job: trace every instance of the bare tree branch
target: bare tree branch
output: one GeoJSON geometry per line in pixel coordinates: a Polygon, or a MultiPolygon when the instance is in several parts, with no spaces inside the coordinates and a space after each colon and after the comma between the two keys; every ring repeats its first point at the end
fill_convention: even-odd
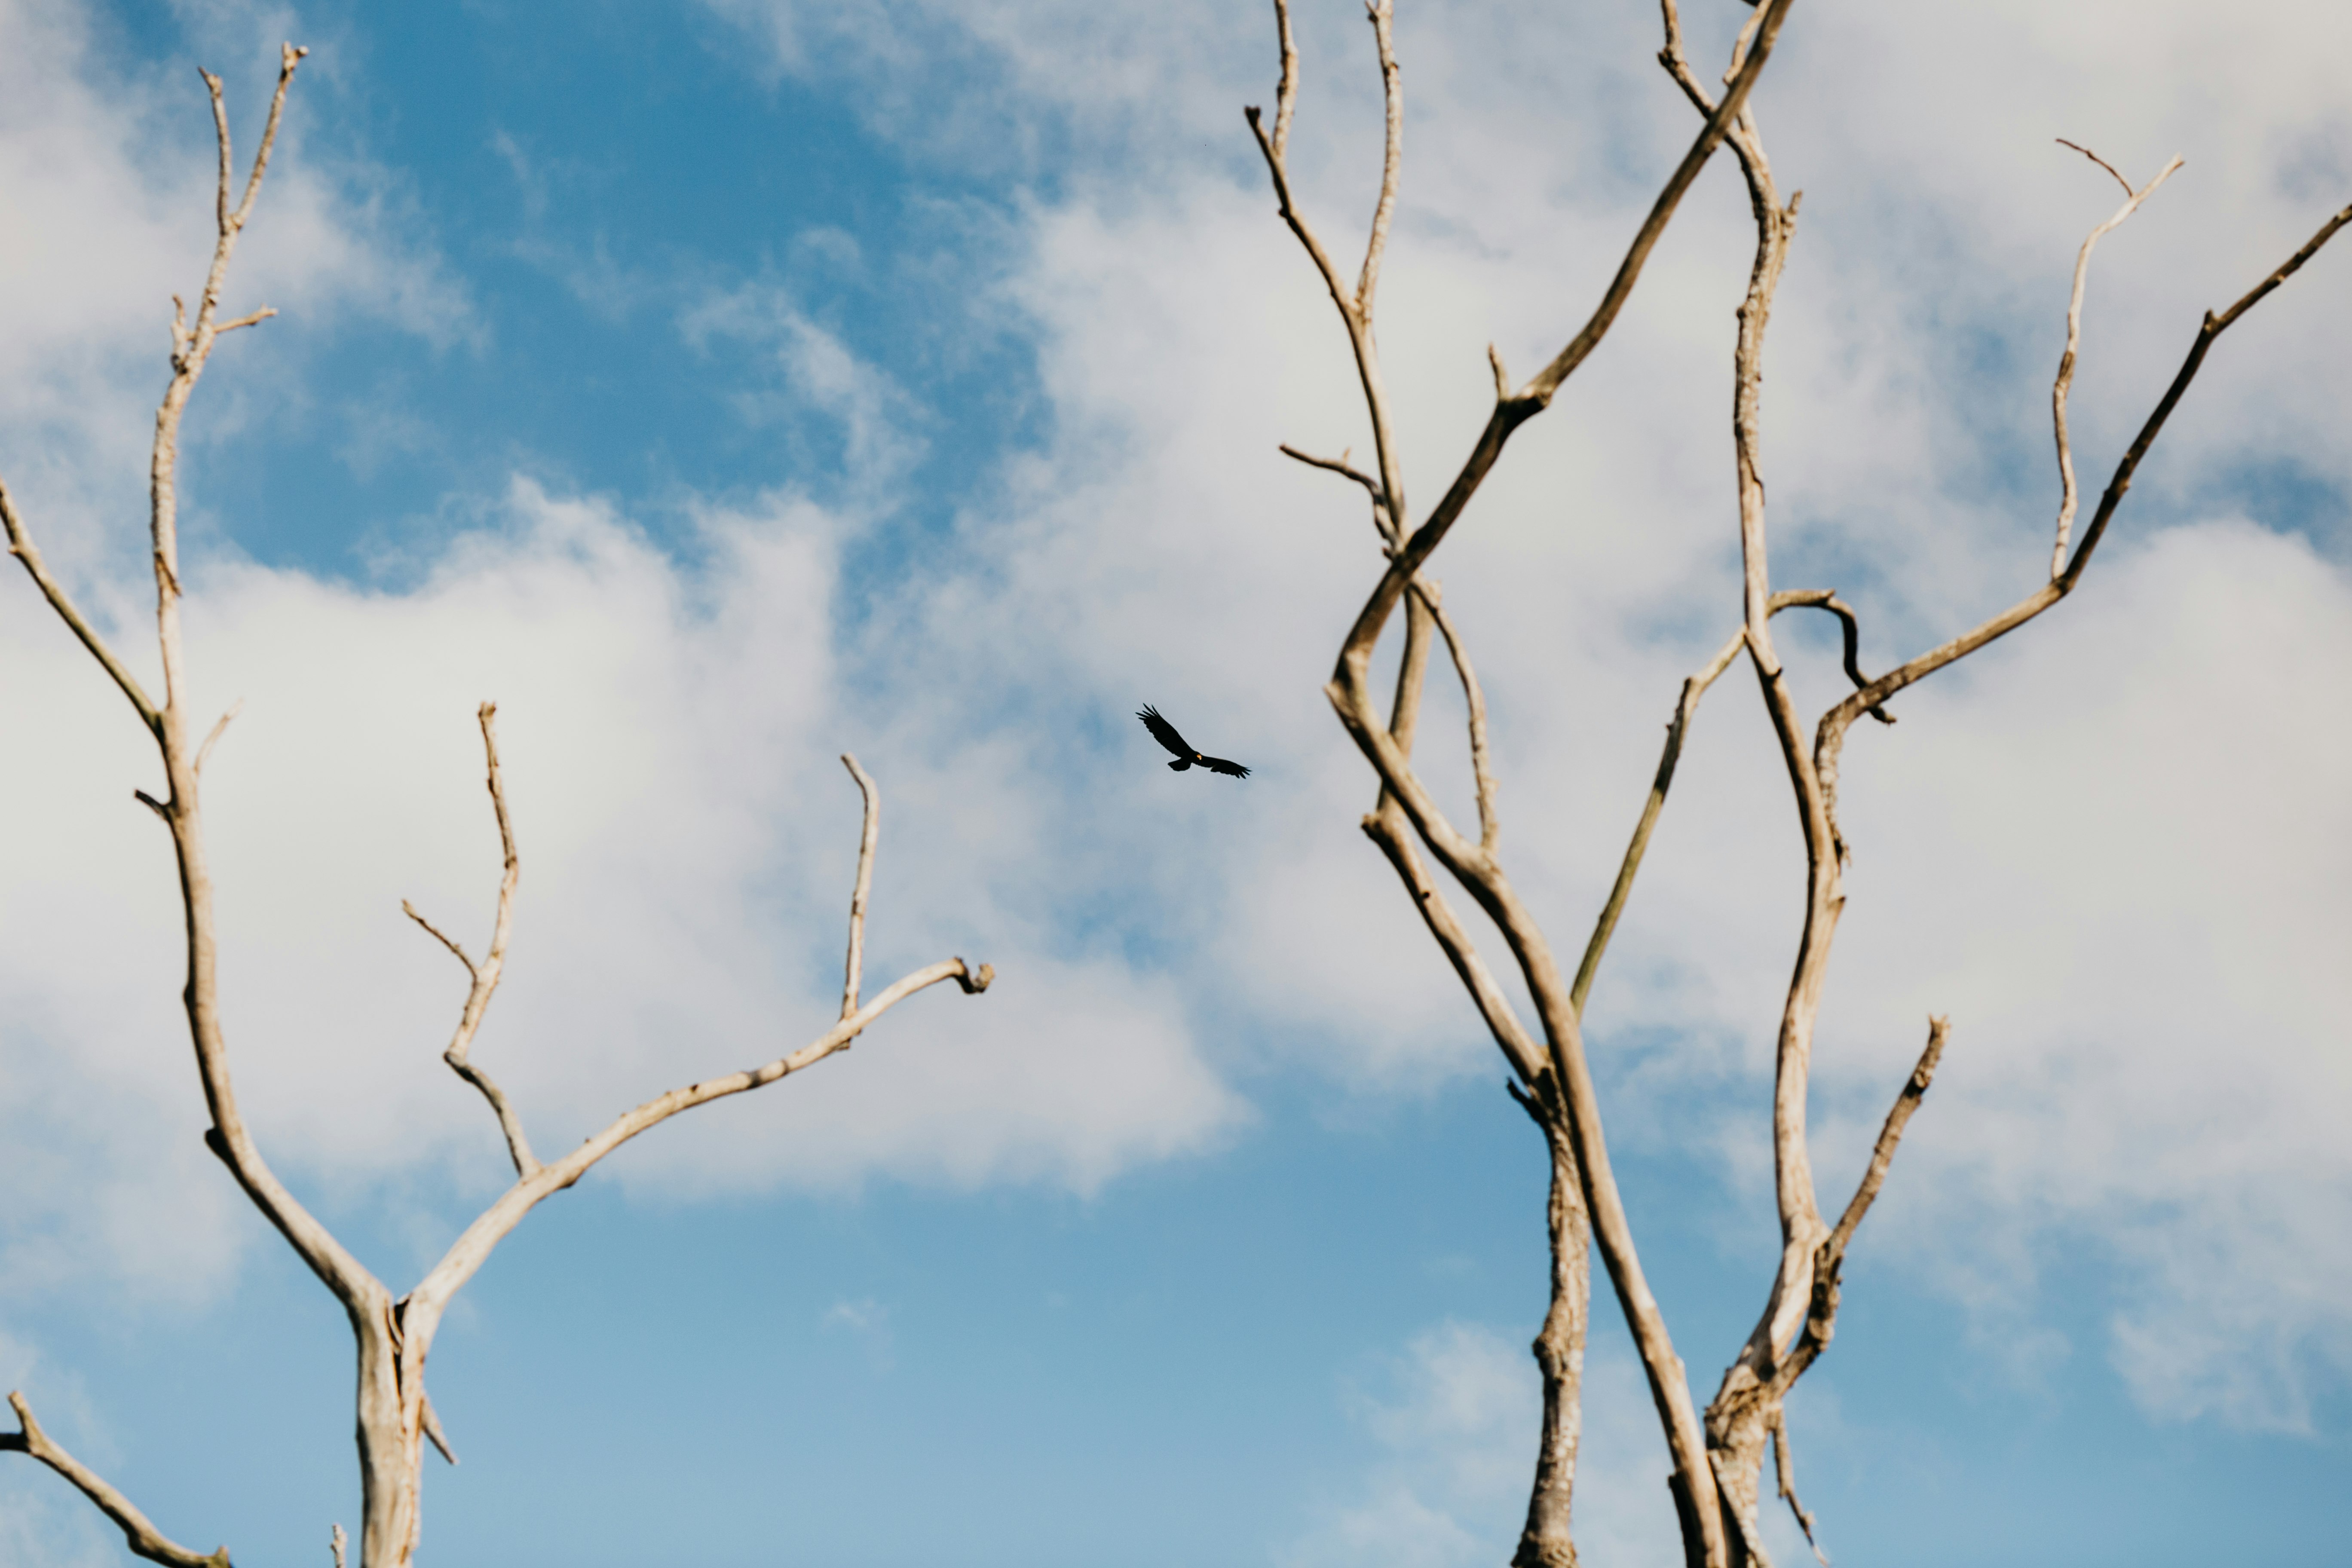
{"type": "Polygon", "coordinates": [[[1404,881],[1432,934],[1462,981],[1497,1044],[1521,1082],[1540,1083],[1549,1069],[1543,1048],[1531,1037],[1441,890],[1429,877],[1410,840],[1402,814],[1391,805],[1389,810],[1368,815],[1362,821],[1363,832],[1381,849],[1404,881]]]}
{"type": "Polygon", "coordinates": [[[2063,574],[2006,610],[1880,677],[1825,714],[1817,731],[1814,757],[1833,806],[1838,758],[1846,731],[1862,711],[2030,621],[2073,591],[2130,485],[2137,468],[2202,364],[2217,337],[2301,268],[2352,219],[2352,205],[2331,216],[2298,251],[2223,313],[2207,313],[2184,363],[2118,465],[2063,574]]]}
{"type": "Polygon", "coordinates": [[[851,908],[843,1001],[840,1015],[845,1019],[856,1010],[861,977],[865,918],[871,882],[873,862],[878,840],[878,788],[850,753],[843,753],[841,760],[860,788],[865,805],[858,864],[851,908]]]}
{"type": "Polygon", "coordinates": [[[151,732],[161,736],[161,714],[140,683],[74,605],[69,595],[52,575],[23,522],[4,480],[0,480],[0,526],[5,526],[10,552],[18,559],[53,609],[117,684],[151,732]]]}
{"type": "Polygon", "coordinates": [[[193,770],[200,775],[214,748],[230,724],[241,711],[244,700],[240,698],[225,711],[209,732],[196,753],[193,770]]]}
{"type": "Polygon", "coordinates": [[[1463,687],[1468,715],[1469,742],[1480,827],[1480,853],[1491,857],[1496,849],[1500,829],[1496,813],[1496,787],[1491,768],[1487,741],[1486,710],[1483,692],[1462,640],[1444,607],[1437,584],[1424,578],[1414,581],[1414,592],[1425,600],[1433,620],[1443,636],[1463,687]]]}
{"type": "Polygon", "coordinates": [[[1338,459],[1317,457],[1284,442],[1278,448],[1281,452],[1306,465],[1337,473],[1354,481],[1365,489],[1371,501],[1374,522],[1384,542],[1392,546],[1396,542],[1396,531],[1379,480],[1349,464],[1347,451],[1338,459]]]}
{"type": "Polygon", "coordinates": [[[12,1392],[7,1400],[21,1424],[19,1433],[0,1433],[0,1451],[21,1451],[44,1463],[70,1482],[123,1531],[128,1549],[136,1556],[178,1568],[230,1568],[230,1555],[225,1545],[207,1556],[178,1545],[158,1531],[145,1515],[120,1491],[47,1436],[21,1393],[12,1392]]]}
{"type": "Polygon", "coordinates": [[[1734,633],[1703,668],[1685,680],[1674,716],[1667,724],[1667,737],[1649,795],[1621,864],[1619,873],[1587,945],[1570,992],[1570,1005],[1580,1016],[1599,965],[1622,912],[1672,783],[1689,724],[1705,692],[1727,668],[1744,643],[1745,632],[1734,633]]]}
{"type": "Polygon", "coordinates": [[[1914,1069],[1886,1117],[1864,1173],[1836,1227],[1824,1243],[1825,1260],[1832,1268],[1841,1262],[1853,1237],[1884,1185],[1900,1139],[1929,1087],[1946,1045],[1949,1017],[1929,1017],[1929,1037],[1914,1069]]]}
{"type": "Polygon", "coordinates": [[[469,1062],[470,1046],[501,978],[505,953],[511,930],[513,900],[520,879],[520,863],[503,790],[495,738],[496,703],[483,702],[477,712],[487,759],[487,782],[501,840],[502,873],[492,939],[485,960],[478,966],[457,942],[443,933],[404,900],[402,906],[410,918],[446,946],[467,970],[470,984],[461,1016],[443,1058],[459,1077],[478,1089],[496,1114],[519,1177],[528,1177],[540,1168],[519,1116],[508,1096],[484,1070],[469,1062]]]}
{"type": "MultiPolygon", "coordinates": [[[[1341,715],[1361,748],[1370,744],[1356,721],[1365,715],[1353,695],[1360,692],[1373,647],[1405,585],[1454,525],[1517,426],[1548,406],[1559,387],[1598,346],[1630,297],[1648,258],[1696,177],[1730,127],[1761,73],[1793,0],[1769,0],[1759,17],[1756,40],[1730,89],[1663,189],[1591,319],[1560,353],[1520,391],[1497,402],[1489,421],[1431,517],[1410,534],[1349,633],[1331,685],[1348,698],[1341,715]]],[[[1400,484],[1391,478],[1384,457],[1383,474],[1400,531],[1407,524],[1400,484]]],[[[1277,179],[1278,195],[1286,193],[1286,180],[1277,179]]]]}
{"type": "Polygon", "coordinates": [[[1381,183],[1356,292],[1357,308],[1369,325],[1371,317],[1380,268],[1394,210],[1401,171],[1402,121],[1401,74],[1392,45],[1392,0],[1366,0],[1367,17],[1374,29],[1383,84],[1385,138],[1381,183]]]}
{"type": "Polygon", "coordinates": [[[2089,232],[2078,254],[2068,310],[2065,345],[2053,391],[2053,426],[2062,482],[2062,498],[2050,574],[2053,581],[2062,572],[2078,501],[2067,419],[2067,400],[2075,366],[2080,333],[2080,317],[2090,258],[2098,239],[2122,224],[2184,161],[2176,155],[2144,188],[2135,191],[2115,168],[2088,149],[2060,138],[2059,142],[2078,152],[2116,177],[2126,192],[2126,200],[2110,218],[2089,232]]]}
{"type": "Polygon", "coordinates": [[[347,1536],[338,1521],[332,1525],[331,1531],[331,1545],[335,1568],[346,1568],[345,1556],[347,1536]]]}
{"type": "MultiPolygon", "coordinates": [[[[1286,162],[1286,131],[1298,81],[1286,0],[1273,0],[1285,58],[1276,120],[1286,140],[1279,145],[1265,133],[1256,107],[1245,109],[1245,117],[1265,159],[1276,192],[1280,214],[1306,248],[1320,274],[1346,327],[1372,425],[1382,495],[1394,528],[1402,531],[1406,512],[1403,485],[1373,331],[1370,300],[1348,286],[1294,202],[1286,162]]],[[[1383,195],[1375,213],[1375,232],[1368,242],[1365,281],[1376,281],[1378,258],[1385,244],[1386,216],[1392,210],[1398,165],[1392,157],[1384,162],[1383,195]]],[[[1384,88],[1392,138],[1401,136],[1401,89],[1398,78],[1387,68],[1393,62],[1382,14],[1375,10],[1374,22],[1383,55],[1384,88]]]]}
{"type": "Polygon", "coordinates": [[[1832,1568],[1816,1538],[1814,1515],[1801,1503],[1794,1489],[1792,1459],[1786,1426],[1785,1408],[1775,1406],[1770,1428],[1774,1442],[1778,1493],[1787,1503],[1803,1532],[1809,1546],[1823,1568],[1832,1568]]]}
{"type": "Polygon", "coordinates": [[[443,1429],[428,1394],[421,1396],[422,1423],[424,1433],[446,1462],[455,1468],[458,1461],[443,1429]]]}

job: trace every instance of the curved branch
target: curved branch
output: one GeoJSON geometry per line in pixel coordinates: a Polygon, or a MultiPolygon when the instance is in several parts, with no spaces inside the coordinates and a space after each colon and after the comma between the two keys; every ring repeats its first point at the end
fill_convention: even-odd
{"type": "Polygon", "coordinates": [[[2080,332],[2080,319],[2089,262],[2097,241],[2133,215],[2140,204],[2184,163],[2176,156],[2145,186],[2136,192],[2116,170],[2087,149],[2059,137],[2060,143],[2075,150],[2116,177],[2124,186],[2127,199],[2113,216],[2092,230],[2080,247],[2068,306],[2065,346],[2053,390],[2053,427],[2062,482],[2062,503],[2057,521],[2051,568],[2053,579],[2062,572],[2078,500],[2067,420],[2067,401],[2075,365],[2080,332]]]}
{"type": "MultiPolygon", "coordinates": [[[[1871,684],[1858,664],[1859,629],[1857,612],[1836,596],[1834,590],[1792,590],[1775,593],[1769,601],[1768,613],[1774,616],[1790,607],[1819,608],[1832,614],[1841,621],[1843,646],[1843,668],[1857,690],[1871,684]]],[[[1897,719],[1874,704],[1865,710],[1884,724],[1893,725],[1897,719]]]]}
{"type": "Polygon", "coordinates": [[[1310,454],[1284,442],[1277,447],[1282,453],[1306,465],[1339,474],[1364,487],[1371,501],[1375,526],[1384,541],[1392,547],[1396,542],[1396,528],[1388,508],[1385,495],[1378,479],[1354,468],[1348,460],[1349,453],[1344,451],[1340,458],[1333,459],[1310,454]]]}
{"type": "Polygon", "coordinates": [[[992,965],[971,966],[960,956],[934,963],[906,975],[803,1048],[756,1068],[674,1089],[622,1114],[561,1159],[549,1162],[513,1186],[473,1222],[407,1299],[404,1322],[408,1336],[428,1338],[449,1298],[479,1268],[496,1245],[541,1201],[577,1182],[590,1169],[621,1145],[674,1116],[712,1100],[756,1089],[807,1068],[848,1047],[866,1028],[905,998],[941,981],[955,980],[968,994],[984,991],[994,978],[992,965]]]}
{"type": "Polygon", "coordinates": [[[1735,632],[1704,668],[1685,680],[1649,795],[1622,862],[1620,870],[1583,954],[1570,994],[1570,1004],[1580,1016],[1599,965],[1612,936],[1671,786],[1688,726],[1705,692],[1728,667],[1744,643],[1745,632],[1735,632]]]}
{"type": "Polygon", "coordinates": [[[478,967],[457,942],[437,929],[404,900],[402,910],[427,932],[441,942],[466,968],[471,983],[458,1025],[443,1058],[457,1074],[481,1092],[497,1117],[519,1177],[527,1177],[539,1168],[520,1118],[507,1095],[486,1072],[469,1062],[470,1045],[502,976],[503,962],[511,929],[513,899],[520,879],[519,857],[504,797],[494,730],[496,704],[485,701],[477,711],[487,759],[487,781],[501,840],[503,868],[492,939],[485,961],[478,967]]]}
{"type": "Polygon", "coordinates": [[[231,1568],[230,1555],[225,1545],[207,1556],[180,1546],[158,1531],[145,1515],[121,1492],[49,1438],[38,1425],[22,1394],[13,1391],[7,1398],[22,1426],[17,1434],[0,1433],[0,1451],[22,1451],[45,1464],[69,1481],[123,1531],[128,1548],[134,1555],[177,1568],[231,1568]]]}
{"type": "Polygon", "coordinates": [[[1426,521],[1412,532],[1370,597],[1344,643],[1335,680],[1344,685],[1359,679],[1348,667],[1369,665],[1371,649],[1403,589],[1461,515],[1517,427],[1547,407],[1559,387],[1601,342],[1628,300],[1649,258],[1696,175],[1726,135],[1761,74],[1793,0],[1767,0],[1752,49],[1724,99],[1667,181],[1587,323],[1549,363],[1517,394],[1499,399],[1458,474],[1426,521]]]}
{"type": "Polygon", "coordinates": [[[0,527],[5,527],[10,553],[17,557],[49,605],[116,683],[151,732],[161,738],[162,716],[135,677],[81,614],[61,584],[53,577],[24,523],[4,480],[0,480],[0,527]]]}
{"type": "Polygon", "coordinates": [[[1817,731],[1815,761],[1834,800],[1835,764],[1846,731],[1860,714],[1920,679],[1969,654],[2031,620],[2074,591],[2139,466],[2199,370],[2218,336],[2300,268],[2352,219],[2352,205],[2330,217],[2294,256],[2221,314],[2208,312],[2179,372],[2119,463],[2064,573],[2006,610],[1874,680],[1825,714],[1817,731]]]}
{"type": "Polygon", "coordinates": [[[1464,689],[1468,716],[1469,742],[1480,827],[1480,853],[1490,858],[1496,848],[1500,828],[1496,814],[1496,788],[1489,759],[1486,705],[1481,688],[1464,645],[1444,606],[1436,583],[1418,578],[1413,585],[1415,594],[1425,602],[1435,624],[1444,637],[1464,689]]]}
{"type": "Polygon", "coordinates": [[[862,976],[863,942],[866,910],[871,885],[872,868],[878,840],[878,787],[850,753],[843,753],[840,759],[859,786],[865,803],[858,863],[851,909],[841,1017],[846,1018],[856,1011],[862,976]]]}
{"type": "Polygon", "coordinates": [[[1392,0],[1367,0],[1366,12],[1375,34],[1383,85],[1385,133],[1382,177],[1356,292],[1357,308],[1368,323],[1371,320],[1380,268],[1396,203],[1401,171],[1402,115],[1401,73],[1392,45],[1392,0]]]}

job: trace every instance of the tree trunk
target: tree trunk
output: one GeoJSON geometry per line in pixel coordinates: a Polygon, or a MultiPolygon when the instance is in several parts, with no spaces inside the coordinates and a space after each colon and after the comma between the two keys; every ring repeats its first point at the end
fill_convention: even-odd
{"type": "Polygon", "coordinates": [[[1531,1348],[1543,1379],[1543,1418],[1539,1449],[1527,1521],[1511,1568],[1575,1568],[1577,1558],[1570,1530],[1570,1514],[1580,1426],[1580,1392],[1590,1304],[1590,1226],[1571,1145],[1555,1118],[1546,1110],[1535,1116],[1545,1133],[1552,1160],[1549,1220],[1553,1284],[1549,1312],[1531,1348]]]}

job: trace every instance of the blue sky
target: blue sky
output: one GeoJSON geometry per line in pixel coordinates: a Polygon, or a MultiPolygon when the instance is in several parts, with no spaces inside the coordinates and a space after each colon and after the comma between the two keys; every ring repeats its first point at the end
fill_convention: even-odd
{"type": "MultiPolygon", "coordinates": [[[[426,1475],[425,1561],[1448,1568],[1503,1561],[1525,1504],[1543,1300],[1541,1141],[1501,1092],[1501,1063],[1356,820],[1373,800],[1317,688],[1377,563],[1349,488],[1285,465],[1275,444],[1366,446],[1328,301],[1279,225],[1238,109],[1271,96],[1272,20],[1255,4],[0,5],[0,473],[84,598],[138,646],[145,446],[169,296],[201,279],[210,129],[194,66],[222,71],[249,151],[281,37],[312,48],[232,285],[284,313],[215,357],[189,417],[191,658],[200,701],[246,710],[207,774],[239,1087],[271,1158],[396,1289],[497,1191],[494,1128],[436,1059],[461,994],[402,897],[478,942],[495,886],[496,841],[480,796],[473,706],[499,701],[525,878],[508,984],[476,1049],[558,1146],[647,1094],[800,1043],[824,1026],[855,853],[854,749],[885,795],[868,975],[958,952],[993,961],[998,986],[978,1000],[929,993],[806,1079],[667,1125],[544,1205],[459,1300],[433,1359],[432,1390],[462,1461],[426,1475]],[[1145,700],[1258,773],[1245,784],[1171,773],[1128,715],[1145,700]]],[[[2084,595],[1970,667],[1921,688],[1894,731],[1856,738],[1844,785],[1856,849],[1814,1103],[1823,1194],[1842,1195],[1919,1043],[1923,1015],[1955,1015],[1954,1044],[1885,1198],[1855,1247],[1836,1345],[1791,1401],[1800,1480],[1840,1563],[2324,1561],[2352,1521],[2352,261],[2332,250],[2227,338],[2134,492],[2084,595]]],[[[1979,618],[2033,581],[2054,509],[2047,389],[2079,238],[2117,193],[2052,137],[2086,142],[2143,180],[2176,152],[2188,166],[2102,246],[2074,422],[2087,482],[2107,466],[2177,363],[2200,310],[2231,300],[2352,195],[2336,7],[2269,7],[2254,20],[2182,1],[1987,8],[1959,35],[1933,18],[1832,2],[1801,5],[1758,100],[1783,184],[1807,191],[1770,353],[1767,468],[1782,583],[1834,585],[1862,607],[1875,667],[1979,618]]],[[[152,756],[19,575],[0,576],[0,1377],[178,1539],[249,1564],[323,1561],[330,1521],[356,1521],[341,1316],[200,1150],[201,1104],[176,1012],[168,858],[131,797],[152,756]]],[[[1724,415],[1745,198],[1711,170],[1607,346],[1532,426],[1438,563],[1494,703],[1507,851],[1557,943],[1573,944],[1600,902],[1679,680],[1730,627],[1734,523],[1724,415]]],[[[1486,343],[1522,372],[1553,352],[1690,132],[1643,8],[1402,4],[1410,125],[1381,330],[1414,489],[1424,498],[1484,416],[1486,343]]],[[[1769,1046],[1801,907],[1798,840],[1751,689],[1727,679],[1703,710],[1664,826],[1588,1020],[1627,1202],[1702,1402],[1769,1283],[1769,1046]]],[[[1596,1563],[1678,1562],[1646,1398],[1605,1291],[1597,1304],[1579,1542],[1596,1563]]],[[[1350,3],[1301,7],[1307,86],[1292,155],[1328,236],[1369,211],[1378,123],[1369,38],[1350,3]]],[[[126,1560],[97,1515],[44,1471],[0,1465],[0,1562],[81,1566],[126,1560]]],[[[1792,634],[1814,700],[1835,690],[1833,644],[1792,634]]],[[[1695,53],[1717,56],[1744,13],[1693,11],[1695,53]]],[[[1467,769],[1433,743],[1432,771],[1466,800],[1467,769]]]]}

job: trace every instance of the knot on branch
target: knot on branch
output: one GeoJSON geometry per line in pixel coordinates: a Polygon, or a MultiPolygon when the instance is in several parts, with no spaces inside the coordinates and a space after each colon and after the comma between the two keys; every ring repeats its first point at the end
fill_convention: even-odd
{"type": "Polygon", "coordinates": [[[961,968],[955,977],[965,994],[977,994],[988,989],[994,978],[992,964],[983,963],[975,970],[960,955],[956,961],[961,968]]]}

